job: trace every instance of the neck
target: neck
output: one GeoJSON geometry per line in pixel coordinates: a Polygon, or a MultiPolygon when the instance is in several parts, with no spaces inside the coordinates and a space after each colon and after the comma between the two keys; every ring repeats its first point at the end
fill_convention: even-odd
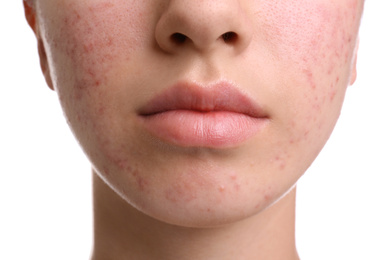
{"type": "Polygon", "coordinates": [[[190,260],[204,259],[208,260],[217,259],[246,259],[263,259],[267,260],[274,259],[294,260],[298,258],[295,246],[295,188],[274,205],[250,218],[221,227],[200,229],[196,228],[188,228],[171,225],[151,218],[138,211],[120,197],[94,173],[93,180],[94,206],[94,246],[92,260],[109,259],[139,259],[154,260],[175,259],[190,260]]]}

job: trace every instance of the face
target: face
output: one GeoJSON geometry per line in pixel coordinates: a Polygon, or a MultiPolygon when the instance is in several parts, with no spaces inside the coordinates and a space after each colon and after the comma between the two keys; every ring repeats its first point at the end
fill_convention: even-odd
{"type": "Polygon", "coordinates": [[[47,80],[57,92],[68,123],[91,162],[96,173],[114,190],[130,204],[142,212],[159,220],[183,226],[214,226],[232,222],[257,214],[272,204],[292,188],[320,151],[328,138],[338,118],[347,86],[355,78],[354,60],[358,28],[363,4],[363,0],[231,0],[224,1],[154,0],[39,0],[35,3],[38,25],[35,29],[39,40],[43,71],[47,80]]]}

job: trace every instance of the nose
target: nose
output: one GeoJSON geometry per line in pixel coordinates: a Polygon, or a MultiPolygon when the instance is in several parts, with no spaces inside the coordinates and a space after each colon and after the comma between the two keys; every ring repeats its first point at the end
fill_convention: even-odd
{"type": "Polygon", "coordinates": [[[236,51],[241,51],[247,47],[252,37],[252,26],[247,14],[240,4],[239,0],[170,0],[161,15],[156,25],[155,36],[158,45],[164,52],[171,53],[175,53],[184,48],[189,47],[201,52],[205,52],[213,50],[217,48],[231,47],[236,51]]]}

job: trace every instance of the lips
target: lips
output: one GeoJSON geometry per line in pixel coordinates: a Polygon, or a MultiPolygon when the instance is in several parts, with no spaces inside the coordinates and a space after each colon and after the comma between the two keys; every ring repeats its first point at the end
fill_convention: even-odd
{"type": "Polygon", "coordinates": [[[250,98],[242,93],[232,85],[226,82],[222,82],[208,86],[203,86],[195,84],[185,83],[177,84],[158,95],[157,95],[138,111],[140,121],[144,129],[152,135],[163,141],[174,145],[186,147],[207,147],[214,148],[231,147],[239,145],[260,131],[268,121],[268,117],[258,105],[250,98]]]}

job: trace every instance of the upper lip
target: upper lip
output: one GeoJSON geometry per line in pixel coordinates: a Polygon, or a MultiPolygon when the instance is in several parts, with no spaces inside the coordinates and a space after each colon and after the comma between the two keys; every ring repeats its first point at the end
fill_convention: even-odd
{"type": "Polygon", "coordinates": [[[173,110],[188,110],[202,112],[207,112],[224,111],[244,114],[256,118],[266,117],[261,107],[251,98],[248,95],[244,94],[232,84],[224,81],[205,86],[194,83],[182,82],[174,85],[152,98],[138,111],[141,116],[149,116],[173,110]]]}

